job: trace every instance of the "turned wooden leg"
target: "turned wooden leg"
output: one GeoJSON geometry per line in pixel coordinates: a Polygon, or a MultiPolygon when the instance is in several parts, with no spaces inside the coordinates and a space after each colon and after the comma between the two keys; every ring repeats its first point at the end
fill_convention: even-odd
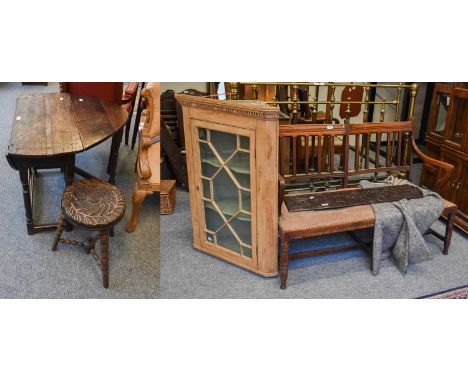
{"type": "Polygon", "coordinates": [[[112,184],[115,184],[115,177],[118,160],[119,151],[124,131],[121,129],[120,131],[113,136],[112,141],[111,150],[108,163],[108,170],[109,178],[108,182],[112,184]]]}
{"type": "Polygon", "coordinates": [[[109,284],[109,231],[102,231],[100,234],[100,242],[101,246],[100,247],[101,251],[100,260],[100,265],[102,273],[103,283],[103,288],[108,288],[109,284]]]}
{"type": "Polygon", "coordinates": [[[57,250],[57,246],[63,232],[63,230],[67,223],[63,216],[61,216],[59,222],[55,235],[52,247],[52,251],[56,251],[57,250]]]}
{"type": "Polygon", "coordinates": [[[30,190],[29,177],[29,168],[25,166],[21,166],[19,170],[20,178],[22,186],[24,206],[25,208],[25,213],[27,228],[28,235],[34,234],[34,227],[32,207],[31,194],[30,190]]]}
{"type": "Polygon", "coordinates": [[[444,246],[443,253],[444,255],[448,255],[448,251],[451,243],[451,239],[453,230],[454,219],[457,212],[453,212],[448,215],[448,219],[446,227],[446,231],[444,241],[444,246]]]}
{"type": "Polygon", "coordinates": [[[141,210],[141,206],[147,194],[147,192],[138,189],[137,185],[135,185],[135,189],[133,194],[132,203],[133,204],[131,217],[126,227],[126,231],[130,233],[134,231],[136,227],[140,214],[141,210]]]}
{"type": "Polygon", "coordinates": [[[287,239],[283,239],[280,246],[281,250],[280,257],[280,289],[284,290],[285,288],[286,290],[286,283],[288,276],[288,271],[289,249],[289,242],[287,239]]]}

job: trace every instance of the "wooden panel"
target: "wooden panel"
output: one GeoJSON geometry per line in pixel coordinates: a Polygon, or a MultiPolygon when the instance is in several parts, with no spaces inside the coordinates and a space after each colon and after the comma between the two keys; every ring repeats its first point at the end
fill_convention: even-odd
{"type": "Polygon", "coordinates": [[[62,93],[55,93],[31,94],[18,97],[17,106],[14,117],[10,141],[7,154],[15,156],[23,156],[42,157],[80,152],[89,148],[103,141],[121,129],[127,120],[128,114],[119,104],[100,100],[94,97],[87,97],[62,93]]]}
{"type": "Polygon", "coordinates": [[[273,120],[257,120],[256,141],[258,143],[255,148],[256,156],[256,182],[257,194],[256,209],[257,207],[256,222],[258,251],[258,269],[262,274],[271,275],[277,274],[278,260],[277,261],[278,247],[278,176],[278,169],[277,165],[278,161],[278,120],[273,120]]]}
{"type": "Polygon", "coordinates": [[[458,213],[456,218],[455,223],[468,234],[468,161],[462,162],[461,170],[461,174],[457,183],[455,187],[457,191],[458,213]]]}
{"type": "Polygon", "coordinates": [[[466,161],[461,164],[461,174],[455,186],[458,192],[458,196],[457,198],[458,206],[459,210],[468,216],[468,162],[466,161]]]}
{"type": "Polygon", "coordinates": [[[47,113],[49,116],[50,128],[50,132],[47,139],[50,150],[47,151],[47,155],[58,154],[68,152],[76,152],[81,151],[84,149],[75,119],[70,97],[64,94],[61,94],[54,97],[46,97],[46,103],[47,113]]]}
{"type": "Polygon", "coordinates": [[[45,102],[43,96],[25,95],[17,98],[17,106],[13,121],[12,131],[8,149],[9,153],[19,155],[29,155],[33,156],[40,155],[46,152],[47,145],[45,131],[45,102]]]}
{"type": "Polygon", "coordinates": [[[90,147],[103,140],[114,133],[114,129],[108,118],[106,113],[99,99],[94,97],[84,97],[74,94],[70,94],[71,101],[83,146],[85,149],[90,147]]]}
{"type": "Polygon", "coordinates": [[[355,206],[398,201],[402,199],[408,199],[423,198],[423,193],[418,187],[410,185],[395,185],[397,186],[361,189],[357,188],[351,191],[347,190],[339,190],[309,193],[303,194],[289,195],[285,197],[285,203],[289,212],[316,210],[332,209],[355,206]]]}
{"type": "Polygon", "coordinates": [[[455,187],[459,181],[460,174],[462,167],[462,160],[458,158],[450,153],[445,151],[441,151],[441,160],[447,163],[454,165],[455,168],[451,178],[446,184],[441,187],[440,192],[441,196],[446,199],[455,203],[456,203],[457,195],[455,187]]]}

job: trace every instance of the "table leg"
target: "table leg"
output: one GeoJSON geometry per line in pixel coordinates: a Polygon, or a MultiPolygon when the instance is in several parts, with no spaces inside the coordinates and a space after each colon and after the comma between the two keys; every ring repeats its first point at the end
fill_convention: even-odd
{"type": "Polygon", "coordinates": [[[108,165],[108,170],[109,178],[108,182],[112,184],[115,184],[115,175],[118,162],[118,158],[119,150],[123,135],[124,131],[122,128],[119,132],[112,137],[112,142],[110,155],[108,165]]]}
{"type": "Polygon", "coordinates": [[[64,171],[64,178],[65,186],[69,185],[73,182],[75,173],[75,155],[71,155],[65,159],[64,171]]]}
{"type": "MultiPolygon", "coordinates": [[[[75,168],[75,156],[76,155],[72,154],[65,159],[65,162],[63,170],[65,187],[69,186],[73,181],[74,180],[75,168]]],[[[73,229],[73,225],[65,219],[64,226],[64,227],[67,232],[71,232],[73,229]]]]}
{"type": "Polygon", "coordinates": [[[23,197],[25,210],[25,214],[27,226],[28,235],[34,234],[34,226],[32,209],[30,189],[29,180],[29,168],[25,166],[21,166],[19,170],[23,193],[23,197]]]}

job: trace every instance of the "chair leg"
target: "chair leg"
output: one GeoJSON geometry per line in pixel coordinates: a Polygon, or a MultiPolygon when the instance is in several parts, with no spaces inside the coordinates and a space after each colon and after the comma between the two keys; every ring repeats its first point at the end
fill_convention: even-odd
{"type": "Polygon", "coordinates": [[[100,231],[100,244],[101,244],[100,248],[101,252],[100,257],[100,265],[102,273],[103,283],[103,288],[108,288],[109,284],[109,231],[100,231]]]}
{"type": "Polygon", "coordinates": [[[287,239],[283,239],[280,246],[281,250],[280,257],[280,289],[284,290],[285,288],[286,290],[286,284],[288,276],[288,271],[289,249],[289,242],[287,239]]]}
{"type": "Polygon", "coordinates": [[[446,231],[444,241],[444,246],[443,253],[444,255],[448,255],[448,251],[451,243],[451,239],[453,230],[454,219],[457,212],[453,212],[448,215],[448,219],[446,227],[446,231]]]}
{"type": "Polygon", "coordinates": [[[63,232],[63,230],[67,223],[63,216],[61,216],[60,219],[59,224],[56,231],[52,247],[52,251],[56,251],[57,250],[57,246],[63,232]]]}
{"type": "Polygon", "coordinates": [[[137,184],[135,184],[135,187],[132,200],[133,207],[132,210],[132,214],[130,219],[126,227],[126,231],[130,233],[134,231],[136,227],[140,214],[143,201],[147,195],[146,191],[139,190],[137,184]]]}

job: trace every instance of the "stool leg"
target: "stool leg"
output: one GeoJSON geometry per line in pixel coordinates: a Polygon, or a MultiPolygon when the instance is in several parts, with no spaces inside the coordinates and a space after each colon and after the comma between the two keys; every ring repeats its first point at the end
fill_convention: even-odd
{"type": "Polygon", "coordinates": [[[59,224],[56,231],[52,247],[52,251],[56,251],[57,250],[57,246],[62,234],[63,230],[64,227],[67,223],[63,216],[61,216],[60,219],[59,224]]]}
{"type": "Polygon", "coordinates": [[[444,246],[443,253],[444,255],[448,255],[448,251],[451,243],[451,239],[453,230],[454,219],[457,212],[453,212],[448,215],[448,219],[446,227],[446,231],[444,241],[444,246]]]}
{"type": "Polygon", "coordinates": [[[103,280],[103,287],[108,289],[109,283],[109,231],[101,231],[100,234],[101,251],[100,262],[103,280]]]}
{"type": "Polygon", "coordinates": [[[286,238],[281,241],[281,247],[280,245],[281,250],[280,257],[280,289],[284,290],[285,288],[286,290],[286,284],[288,276],[288,271],[289,249],[289,242],[286,238]]]}
{"type": "Polygon", "coordinates": [[[110,237],[114,237],[114,226],[112,226],[109,231],[110,237]]]}

